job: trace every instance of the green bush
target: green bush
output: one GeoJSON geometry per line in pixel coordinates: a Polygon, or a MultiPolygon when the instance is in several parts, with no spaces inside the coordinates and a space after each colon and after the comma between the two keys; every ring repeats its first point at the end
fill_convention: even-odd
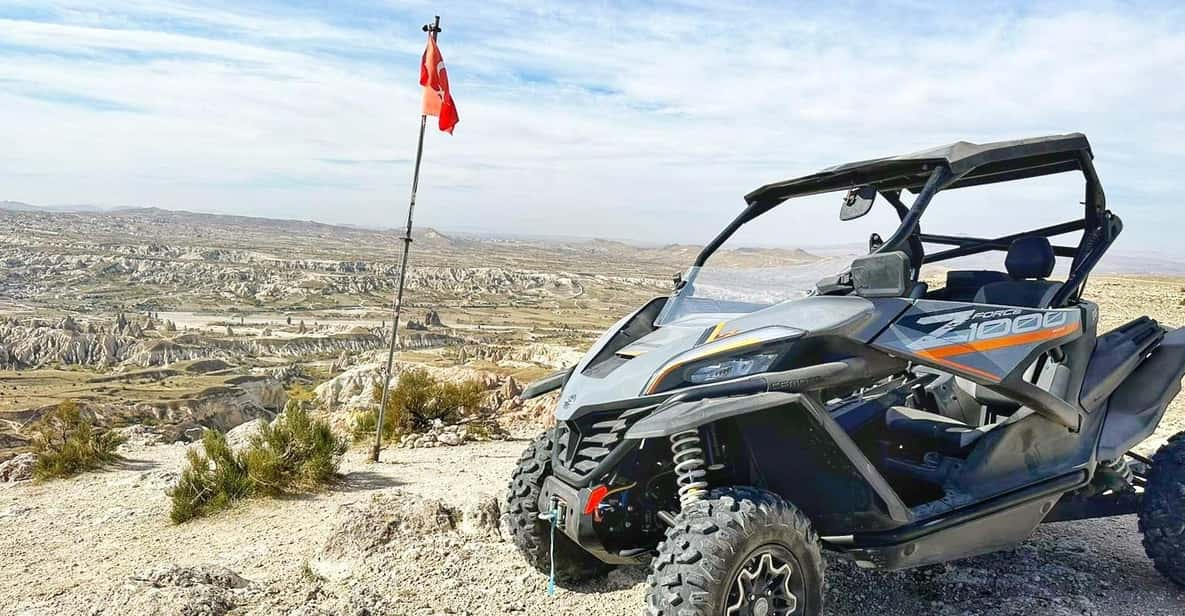
{"type": "Polygon", "coordinates": [[[186,454],[188,465],[182,472],[177,484],[169,493],[172,503],[170,516],[174,523],[180,523],[228,508],[234,503],[254,495],[255,487],[249,475],[244,455],[235,453],[229,446],[223,433],[213,430],[203,431],[201,451],[190,449],[186,454]]]}
{"type": "Polygon", "coordinates": [[[259,496],[272,496],[313,491],[336,480],[341,456],[345,453],[347,442],[335,437],[326,421],[312,419],[301,404],[290,404],[281,416],[252,436],[247,447],[242,452],[235,452],[229,447],[224,434],[211,430],[204,431],[202,439],[202,451],[191,450],[187,453],[188,467],[184,469],[176,487],[169,494],[172,501],[171,519],[177,524],[225,509],[243,499],[259,496]]]}
{"type": "Polygon", "coordinates": [[[265,425],[253,436],[244,456],[249,474],[258,491],[270,495],[313,490],[332,481],[336,476],[340,458],[346,451],[346,442],[336,437],[327,422],[315,420],[298,404],[290,404],[282,416],[270,425],[265,425]]]}
{"type": "Polygon", "coordinates": [[[291,386],[287,391],[289,401],[294,401],[298,403],[305,403],[315,401],[316,395],[314,391],[303,384],[298,383],[291,386]]]}
{"type": "Polygon", "coordinates": [[[37,422],[32,429],[32,445],[36,460],[33,470],[34,477],[39,480],[69,477],[85,471],[100,468],[121,458],[114,452],[124,439],[113,430],[101,430],[94,427],[90,419],[84,415],[75,402],[67,400],[62,402],[37,422]]]}
{"type": "MultiPolygon", "coordinates": [[[[383,436],[387,441],[403,435],[426,431],[437,419],[446,425],[456,423],[465,417],[476,413],[482,406],[486,397],[485,387],[477,380],[469,380],[458,383],[441,381],[422,369],[414,368],[406,371],[401,375],[395,388],[390,391],[384,415],[383,436]]],[[[374,434],[377,424],[377,410],[370,410],[356,415],[354,419],[354,437],[360,440],[374,434]]],[[[381,382],[374,387],[375,407],[381,404],[381,382]]]]}
{"type": "MultiPolygon", "coordinates": [[[[377,423],[377,413],[375,409],[357,412],[353,416],[353,435],[355,441],[363,441],[372,438],[375,432],[377,423]]],[[[385,442],[400,436],[396,427],[397,419],[391,411],[384,414],[384,423],[383,438],[385,442]]]]}

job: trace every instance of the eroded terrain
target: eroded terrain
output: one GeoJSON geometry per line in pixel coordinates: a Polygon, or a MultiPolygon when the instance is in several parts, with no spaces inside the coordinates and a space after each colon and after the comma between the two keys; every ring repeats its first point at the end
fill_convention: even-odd
{"type": "MultiPolygon", "coordinates": [[[[145,421],[168,424],[182,432],[197,425],[223,428],[282,409],[285,390],[295,384],[311,385],[340,372],[368,352],[386,348],[399,242],[395,234],[301,222],[203,215],[147,209],[102,213],[52,213],[0,210],[0,253],[4,257],[0,284],[0,460],[23,447],[21,428],[63,398],[78,400],[114,423],[145,421]]],[[[608,242],[577,242],[566,244],[451,237],[426,229],[417,234],[409,276],[402,358],[442,365],[485,362],[486,367],[527,377],[572,362],[574,352],[625,309],[665,290],[682,249],[644,250],[608,242]]]]}

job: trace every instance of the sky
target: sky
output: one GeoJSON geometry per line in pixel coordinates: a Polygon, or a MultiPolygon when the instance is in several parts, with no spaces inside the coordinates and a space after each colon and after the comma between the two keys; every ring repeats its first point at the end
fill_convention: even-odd
{"type": "MultiPolygon", "coordinates": [[[[879,3],[561,2],[237,2],[0,0],[0,198],[46,205],[148,206],[375,226],[399,227],[406,214],[419,121],[418,63],[425,41],[420,26],[441,14],[440,44],[462,120],[453,136],[429,130],[416,213],[417,224],[445,229],[520,234],[609,237],[657,242],[704,242],[737,213],[751,188],[842,162],[909,152],[959,140],[980,142],[1079,131],[1091,139],[1110,205],[1127,223],[1118,248],[1185,252],[1179,213],[1185,184],[1185,9],[1173,3],[1014,2],[934,3],[907,0],[879,3]]],[[[1075,217],[1082,181],[1067,175],[1005,188],[992,195],[957,195],[945,210],[936,199],[930,232],[1001,233],[1075,217]]],[[[756,242],[806,245],[828,243],[840,202],[837,196],[760,227],[756,242]]]]}

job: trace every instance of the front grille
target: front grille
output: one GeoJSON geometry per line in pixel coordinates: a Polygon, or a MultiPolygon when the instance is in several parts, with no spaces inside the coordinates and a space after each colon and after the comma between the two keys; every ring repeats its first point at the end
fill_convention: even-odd
{"type": "Polygon", "coordinates": [[[619,446],[628,430],[653,407],[645,407],[618,411],[596,413],[562,423],[557,430],[557,461],[568,471],[585,478],[619,446]]]}

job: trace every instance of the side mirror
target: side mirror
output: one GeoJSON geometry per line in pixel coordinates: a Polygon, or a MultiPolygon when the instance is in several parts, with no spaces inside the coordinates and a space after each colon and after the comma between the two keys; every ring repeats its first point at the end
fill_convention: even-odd
{"type": "Polygon", "coordinates": [[[875,200],[877,193],[876,188],[870,185],[860,187],[850,190],[845,196],[841,206],[840,217],[840,221],[847,221],[862,217],[869,212],[875,200]]]}
{"type": "Polygon", "coordinates": [[[852,286],[855,294],[862,297],[905,297],[910,283],[910,259],[904,252],[894,251],[893,252],[877,253],[857,258],[853,260],[850,270],[852,286]]]}

